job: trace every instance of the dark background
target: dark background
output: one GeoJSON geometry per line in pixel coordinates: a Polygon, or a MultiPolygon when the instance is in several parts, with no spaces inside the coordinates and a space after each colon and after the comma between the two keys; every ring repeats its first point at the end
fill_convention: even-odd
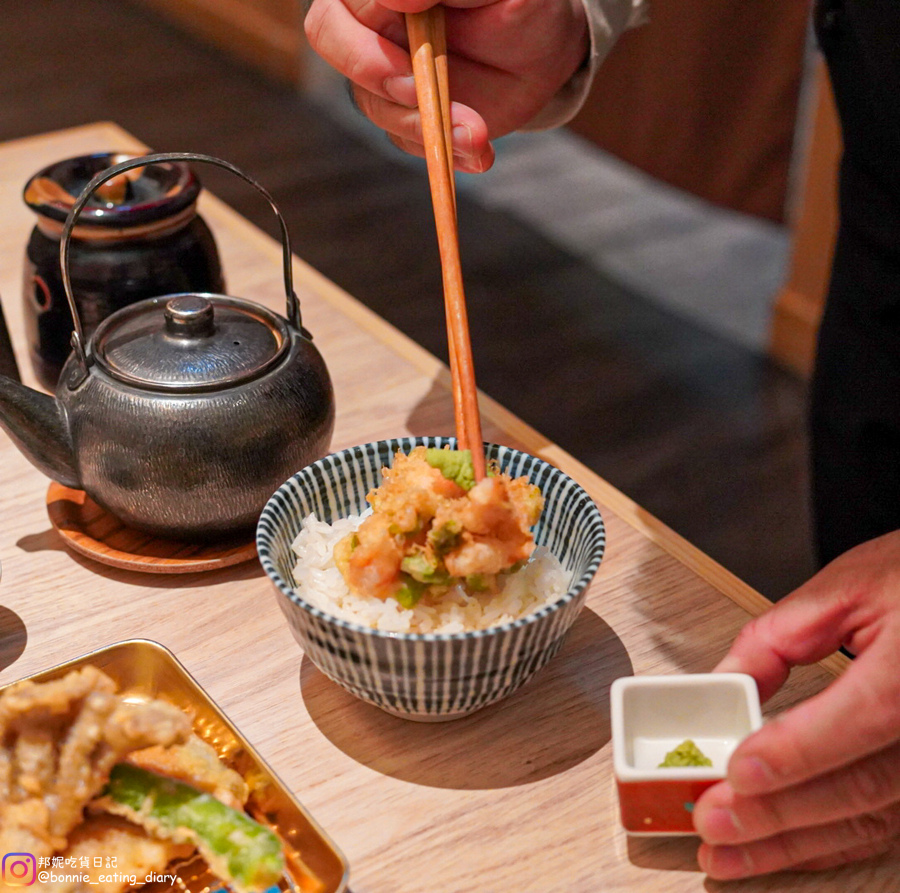
{"type": "MultiPolygon", "coordinates": [[[[542,236],[526,222],[491,210],[460,194],[461,248],[479,386],[768,597],[779,598],[812,572],[806,487],[805,385],[758,354],[708,332],[619,285],[542,236]]],[[[156,151],[194,151],[223,157],[246,171],[270,190],[288,222],[295,252],[440,357],[447,359],[438,259],[425,169],[392,159],[346,129],[328,110],[287,87],[274,84],[174,30],[145,9],[120,0],[4,0],[0,52],[0,139],[10,139],[98,120],[114,120],[156,151]]],[[[244,183],[213,168],[198,171],[207,188],[274,235],[272,212],[244,183]]],[[[18,258],[23,245],[6,245],[2,254],[18,258]]]]}

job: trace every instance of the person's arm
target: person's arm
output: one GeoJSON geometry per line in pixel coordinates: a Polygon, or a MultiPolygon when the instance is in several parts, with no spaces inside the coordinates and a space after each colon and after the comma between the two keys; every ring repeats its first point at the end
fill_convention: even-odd
{"type": "MultiPolygon", "coordinates": [[[[521,128],[555,126],[574,114],[587,91],[593,70],[619,34],[637,20],[646,0],[444,0],[451,85],[454,152],[458,169],[473,172],[485,171],[493,162],[491,140],[521,128]]],[[[363,114],[384,130],[395,144],[412,154],[423,155],[421,130],[403,15],[436,6],[436,0],[313,0],[304,24],[311,47],[351,82],[354,99],[363,114]]]]}
{"type": "Polygon", "coordinates": [[[715,879],[733,879],[785,869],[824,869],[900,847],[900,535],[900,530],[852,549],[827,566],[803,586],[745,627],[717,671],[750,673],[756,680],[764,701],[783,685],[792,667],[814,663],[844,646],[856,656],[849,668],[824,691],[780,715],[739,744],[729,763],[726,780],[707,790],[698,800],[693,813],[695,827],[703,841],[699,853],[700,866],[715,879]]]}

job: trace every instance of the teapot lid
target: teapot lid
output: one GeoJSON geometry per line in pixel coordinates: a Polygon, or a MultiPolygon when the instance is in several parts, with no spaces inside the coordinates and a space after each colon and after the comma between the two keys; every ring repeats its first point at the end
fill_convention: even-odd
{"type": "Polygon", "coordinates": [[[249,301],[212,294],[185,293],[149,299],[128,306],[107,317],[95,331],[91,344],[91,354],[98,365],[114,378],[141,388],[178,392],[205,391],[228,387],[259,376],[276,364],[288,349],[290,335],[285,321],[265,307],[249,301]]]}

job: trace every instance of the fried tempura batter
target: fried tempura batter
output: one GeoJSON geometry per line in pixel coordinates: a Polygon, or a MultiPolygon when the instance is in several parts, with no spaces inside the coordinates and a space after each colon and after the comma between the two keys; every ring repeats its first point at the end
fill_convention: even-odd
{"type": "Polygon", "coordinates": [[[350,590],[383,599],[392,596],[408,608],[424,594],[464,580],[473,589],[492,590],[498,576],[530,558],[535,543],[530,529],[536,522],[544,505],[539,489],[524,478],[514,478],[495,469],[482,481],[466,480],[463,485],[446,477],[439,466],[450,452],[416,447],[407,455],[397,453],[392,467],[383,470],[383,482],[366,496],[373,510],[356,531],[338,543],[333,557],[350,590]]]}
{"type": "Polygon", "coordinates": [[[0,852],[23,857],[14,864],[26,874],[0,876],[0,893],[12,893],[35,881],[27,876],[37,863],[46,872],[36,887],[46,893],[118,893],[147,886],[147,890],[164,890],[177,873],[198,861],[210,867],[222,888],[242,893],[261,893],[279,882],[285,871],[284,843],[275,831],[246,812],[251,787],[239,773],[222,763],[215,749],[195,733],[190,715],[163,700],[130,698],[117,692],[115,682],[100,670],[90,665],[45,683],[25,680],[0,691],[0,852]]]}
{"type": "Polygon", "coordinates": [[[195,735],[191,735],[185,744],[169,747],[157,746],[133,752],[125,761],[153,772],[188,783],[198,789],[210,794],[235,809],[242,809],[246,803],[249,793],[248,785],[242,776],[222,763],[213,747],[195,735]]]}
{"type": "Polygon", "coordinates": [[[191,720],[179,709],[163,701],[127,702],[115,693],[115,683],[97,668],[89,666],[62,678],[41,684],[26,680],[9,687],[0,697],[0,853],[28,852],[37,858],[58,852],[65,847],[68,835],[81,822],[84,807],[106,785],[112,767],[130,752],[155,745],[166,746],[186,741],[191,732],[191,720]]]}
{"type": "Polygon", "coordinates": [[[149,837],[144,830],[123,819],[106,814],[91,815],[71,832],[68,849],[61,855],[70,864],[77,864],[77,868],[60,869],[57,874],[70,879],[42,884],[43,893],[120,893],[131,888],[130,878],[136,878],[136,886],[140,886],[151,872],[162,873],[172,860],[188,858],[193,852],[193,846],[149,837]],[[105,867],[111,854],[115,854],[115,869],[105,867]],[[101,867],[95,867],[95,858],[101,867]]]}

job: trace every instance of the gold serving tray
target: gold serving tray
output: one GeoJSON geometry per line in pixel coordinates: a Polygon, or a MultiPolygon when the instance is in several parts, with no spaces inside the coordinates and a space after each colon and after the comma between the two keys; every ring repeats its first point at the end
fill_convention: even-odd
{"type": "MultiPolygon", "coordinates": [[[[134,699],[161,698],[179,707],[192,717],[195,732],[216,750],[223,762],[245,777],[251,789],[247,810],[254,818],[270,827],[284,840],[288,869],[281,883],[272,889],[292,893],[342,893],[347,890],[349,868],[344,856],[310,815],[272,771],[221,710],[168,650],[157,642],[136,639],[114,644],[26,678],[41,682],[61,677],[71,671],[90,664],[105,672],[117,683],[121,694],[134,699]],[[310,885],[301,869],[303,862],[318,878],[322,885],[310,885]]],[[[142,893],[227,893],[229,888],[213,877],[201,859],[172,867],[179,878],[175,886],[148,884],[141,888],[142,893]]]]}

